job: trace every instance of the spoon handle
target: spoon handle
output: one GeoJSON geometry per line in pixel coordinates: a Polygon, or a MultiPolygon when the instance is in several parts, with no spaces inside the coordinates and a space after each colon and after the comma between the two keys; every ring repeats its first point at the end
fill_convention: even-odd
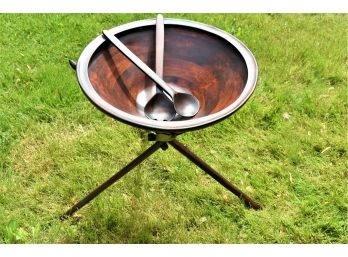
{"type": "Polygon", "coordinates": [[[161,78],[150,68],[139,58],[131,51],[118,39],[111,33],[107,30],[103,30],[103,35],[117,48],[131,61],[141,70],[146,74],[158,85],[170,95],[173,100],[174,95],[176,92],[169,86],[164,82],[162,78],[161,78]]]}
{"type": "Polygon", "coordinates": [[[164,50],[164,25],[163,16],[160,14],[157,15],[156,24],[156,73],[159,77],[163,78],[163,70],[164,50]]]}

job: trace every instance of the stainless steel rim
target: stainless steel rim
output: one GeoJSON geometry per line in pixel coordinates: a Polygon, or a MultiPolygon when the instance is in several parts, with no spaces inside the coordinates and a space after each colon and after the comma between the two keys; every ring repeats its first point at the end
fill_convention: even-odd
{"type": "MultiPolygon", "coordinates": [[[[189,27],[199,29],[216,35],[224,39],[235,47],[240,53],[244,59],[248,72],[247,82],[243,91],[236,101],[227,107],[220,111],[206,116],[188,120],[176,121],[157,121],[142,117],[132,115],[114,107],[99,96],[90,82],[88,74],[88,68],[91,57],[97,49],[105,40],[102,35],[99,36],[89,43],[83,51],[78,59],[76,72],[79,83],[82,89],[87,96],[93,103],[113,117],[135,126],[146,128],[150,130],[174,132],[181,131],[192,130],[207,126],[227,117],[239,109],[248,99],[254,90],[257,81],[258,69],[256,61],[250,50],[241,42],[233,36],[217,28],[204,24],[187,20],[165,18],[163,24],[189,27]]],[[[155,25],[156,19],[149,19],[129,23],[110,29],[110,32],[117,34],[124,31],[145,26],[155,25]]]]}

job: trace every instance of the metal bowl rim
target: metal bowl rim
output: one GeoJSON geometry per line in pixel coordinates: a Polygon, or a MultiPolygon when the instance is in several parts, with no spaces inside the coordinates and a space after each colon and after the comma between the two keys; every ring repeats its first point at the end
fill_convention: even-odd
{"type": "MultiPolygon", "coordinates": [[[[239,109],[249,98],[255,89],[258,73],[258,67],[255,58],[249,49],[243,43],[233,36],[224,31],[212,26],[194,21],[180,19],[164,18],[164,25],[174,25],[195,28],[214,34],[224,39],[237,49],[242,56],[247,66],[248,76],[246,84],[240,96],[230,105],[220,111],[203,117],[195,118],[189,120],[169,121],[157,121],[149,119],[145,117],[136,116],[118,109],[107,102],[96,92],[88,76],[88,67],[92,56],[99,46],[105,41],[104,37],[100,35],[93,40],[85,47],[78,60],[76,70],[77,77],[81,88],[89,100],[108,114],[115,118],[135,126],[145,128],[156,131],[169,131],[167,132],[192,130],[207,126],[227,117],[239,109]]],[[[148,26],[155,25],[157,19],[147,19],[124,24],[110,29],[110,33],[116,34],[133,29],[148,26]]]]}

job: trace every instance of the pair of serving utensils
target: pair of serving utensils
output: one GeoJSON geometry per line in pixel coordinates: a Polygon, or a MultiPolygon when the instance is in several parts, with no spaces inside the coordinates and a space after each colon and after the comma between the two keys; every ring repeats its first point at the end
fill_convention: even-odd
{"type": "Polygon", "coordinates": [[[162,15],[158,15],[156,21],[156,73],[150,68],[130,50],[117,38],[110,31],[106,30],[103,31],[103,35],[128,58],[135,65],[147,75],[152,81],[156,83],[156,91],[154,95],[147,103],[144,108],[144,112],[147,117],[154,120],[163,121],[171,121],[177,114],[183,117],[188,118],[195,116],[199,110],[200,104],[197,98],[191,94],[179,92],[170,87],[163,79],[164,31],[164,23],[162,15]]]}

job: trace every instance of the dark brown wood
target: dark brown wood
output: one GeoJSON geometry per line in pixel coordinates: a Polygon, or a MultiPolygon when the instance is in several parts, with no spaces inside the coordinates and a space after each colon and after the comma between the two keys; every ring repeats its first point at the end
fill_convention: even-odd
{"type": "Polygon", "coordinates": [[[177,150],[198,166],[227,189],[234,194],[244,201],[245,205],[250,208],[252,208],[256,210],[262,209],[261,205],[260,205],[234,185],[222,176],[216,171],[201,159],[182,144],[176,140],[172,140],[174,141],[167,142],[171,145],[177,150]]]}
{"type": "MultiPolygon", "coordinates": [[[[244,59],[234,47],[223,39],[213,34],[192,28],[170,25],[166,25],[165,31],[164,76],[164,80],[174,86],[188,90],[197,97],[201,105],[199,112],[193,119],[209,115],[220,111],[233,103],[241,95],[247,80],[248,72],[244,59]]],[[[139,93],[152,86],[153,82],[136,67],[121,53],[108,42],[104,42],[95,52],[88,68],[90,81],[97,92],[102,98],[115,107],[128,113],[135,115],[144,116],[137,108],[136,99],[139,93]]],[[[123,43],[150,67],[154,69],[155,61],[155,29],[150,26],[126,31],[117,36],[123,43]]]]}

